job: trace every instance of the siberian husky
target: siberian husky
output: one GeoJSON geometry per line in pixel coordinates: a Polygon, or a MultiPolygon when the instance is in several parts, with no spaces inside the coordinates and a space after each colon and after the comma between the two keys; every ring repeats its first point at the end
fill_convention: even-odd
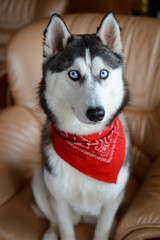
{"type": "Polygon", "coordinates": [[[94,236],[94,240],[109,240],[116,213],[124,198],[126,185],[129,176],[130,156],[130,140],[129,133],[125,117],[122,111],[127,102],[128,96],[128,89],[123,76],[124,59],[120,33],[120,28],[113,14],[109,12],[104,18],[95,34],[77,35],[71,34],[63,20],[59,15],[55,14],[52,17],[44,33],[44,45],[43,76],[39,89],[40,103],[48,119],[43,129],[42,138],[42,154],[43,162],[42,166],[37,169],[33,177],[32,184],[33,195],[38,208],[34,206],[34,210],[39,216],[40,212],[50,221],[50,226],[47,232],[43,236],[42,240],[57,240],[60,234],[61,240],[75,240],[74,225],[80,222],[92,223],[96,224],[94,236]]]}

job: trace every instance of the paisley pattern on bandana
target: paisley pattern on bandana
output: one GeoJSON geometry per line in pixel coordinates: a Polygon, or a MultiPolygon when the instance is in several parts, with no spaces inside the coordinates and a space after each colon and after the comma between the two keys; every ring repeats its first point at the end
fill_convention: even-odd
{"type": "Polygon", "coordinates": [[[116,147],[117,140],[119,136],[119,130],[118,132],[119,126],[119,122],[117,119],[111,124],[110,128],[95,134],[89,136],[85,136],[75,135],[63,132],[60,130],[56,128],[57,133],[58,133],[71,148],[75,149],[83,154],[92,158],[98,161],[109,163],[112,161],[116,147]]]}

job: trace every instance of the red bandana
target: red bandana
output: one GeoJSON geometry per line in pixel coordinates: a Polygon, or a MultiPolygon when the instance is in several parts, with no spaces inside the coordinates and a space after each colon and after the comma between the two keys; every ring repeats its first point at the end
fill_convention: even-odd
{"type": "Polygon", "coordinates": [[[108,128],[104,130],[94,134],[85,136],[77,135],[72,134],[63,132],[59,129],[55,128],[52,124],[52,139],[54,148],[57,154],[65,161],[80,172],[100,181],[111,183],[116,183],[119,172],[123,164],[125,157],[125,145],[126,143],[124,133],[121,122],[117,117],[108,128]]]}

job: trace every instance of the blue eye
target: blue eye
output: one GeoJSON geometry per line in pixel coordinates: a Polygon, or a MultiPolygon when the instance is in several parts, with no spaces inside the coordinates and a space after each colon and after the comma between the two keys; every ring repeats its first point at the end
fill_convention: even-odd
{"type": "Polygon", "coordinates": [[[103,69],[100,71],[100,79],[104,79],[108,78],[109,72],[107,70],[103,69]]]}
{"type": "Polygon", "coordinates": [[[78,71],[74,70],[73,70],[68,73],[68,74],[70,78],[70,79],[75,80],[79,80],[80,78],[80,73],[78,71]]]}

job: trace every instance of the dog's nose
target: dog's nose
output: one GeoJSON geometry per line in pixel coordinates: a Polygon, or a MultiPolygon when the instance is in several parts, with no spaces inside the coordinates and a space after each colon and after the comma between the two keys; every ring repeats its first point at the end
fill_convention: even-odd
{"type": "Polygon", "coordinates": [[[86,112],[86,115],[89,120],[95,122],[101,121],[104,117],[105,113],[105,111],[103,107],[89,107],[86,112]]]}

